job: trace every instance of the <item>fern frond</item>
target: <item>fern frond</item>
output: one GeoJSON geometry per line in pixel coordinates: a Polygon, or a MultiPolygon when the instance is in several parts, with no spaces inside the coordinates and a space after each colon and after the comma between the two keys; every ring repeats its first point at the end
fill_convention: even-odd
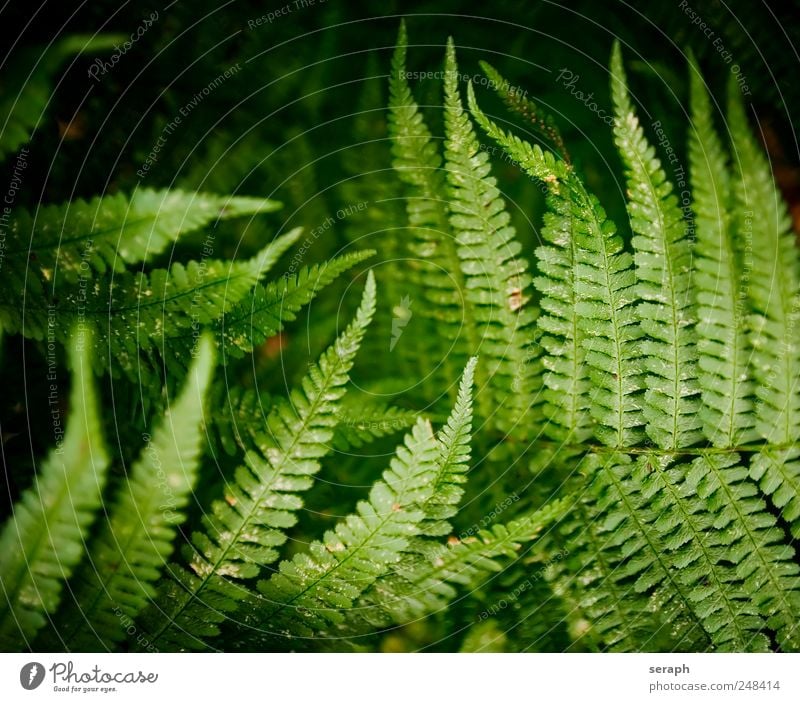
{"type": "Polygon", "coordinates": [[[652,593],[662,610],[666,601],[691,614],[716,650],[769,650],[769,632],[773,631],[784,650],[798,650],[799,567],[793,563],[794,553],[748,477],[748,471],[736,454],[705,453],[690,463],[675,463],[671,457],[655,454],[641,456],[634,465],[620,457],[602,471],[607,486],[615,486],[604,505],[605,529],[613,532],[621,554],[619,577],[634,577],[637,591],[652,593]]]}
{"type": "MultiPolygon", "coordinates": [[[[689,540],[684,534],[694,528],[674,515],[681,506],[674,504],[673,472],[668,479],[655,472],[669,467],[669,460],[662,464],[657,457],[636,462],[628,454],[614,453],[607,456],[590,454],[584,459],[583,471],[589,476],[591,497],[590,518],[599,522],[598,536],[607,541],[605,563],[612,580],[595,582],[592,586],[601,592],[608,592],[608,585],[624,592],[627,588],[650,598],[649,611],[657,611],[662,621],[669,622],[668,647],[674,650],[706,650],[711,644],[711,638],[702,625],[702,619],[692,605],[691,592],[681,579],[681,567],[673,568],[681,554],[675,551],[689,540]],[[668,539],[666,534],[676,528],[680,530],[676,538],[668,539]],[[651,504],[653,499],[661,500],[657,508],[651,504]]],[[[698,559],[696,548],[687,552],[686,566],[698,559]]],[[[696,578],[702,577],[701,567],[695,567],[686,574],[696,578]]],[[[607,625],[600,620],[598,626],[601,631],[607,625]]],[[[650,639],[641,646],[646,650],[650,639]]],[[[608,642],[617,643],[612,635],[608,642]]]]}
{"type": "Polygon", "coordinates": [[[352,323],[309,371],[300,388],[293,391],[289,400],[278,401],[269,412],[263,453],[250,452],[226,489],[225,499],[214,503],[210,513],[203,518],[204,531],[195,533],[192,538],[194,549],[187,553],[189,570],[176,566],[171,568],[175,581],[165,585],[163,598],[157,599],[146,614],[145,622],[152,645],[168,644],[184,648],[197,648],[204,637],[214,637],[226,612],[235,610],[247,591],[236,581],[251,578],[278,558],[278,548],[287,540],[284,531],[295,523],[294,513],[303,505],[297,494],[311,488],[313,475],[320,469],[320,460],[328,451],[336,420],[336,405],[344,394],[349,371],[375,309],[375,280],[370,272],[361,304],[352,323]]]}
{"type": "Polygon", "coordinates": [[[480,353],[484,360],[479,376],[477,401],[483,416],[505,433],[528,435],[533,433],[527,417],[532,398],[537,395],[537,365],[531,361],[536,355],[532,333],[536,315],[530,293],[531,278],[504,201],[490,172],[489,154],[481,150],[469,116],[462,106],[454,45],[451,38],[447,45],[444,90],[445,157],[449,198],[450,224],[458,246],[458,254],[466,288],[466,301],[470,307],[470,322],[476,325],[477,346],[470,347],[470,353],[480,353]]]}
{"type": "Polygon", "coordinates": [[[523,117],[534,129],[548,140],[555,148],[562,159],[569,163],[569,157],[567,149],[554,116],[533,101],[527,98],[523,91],[515,87],[496,70],[492,65],[485,61],[479,61],[481,68],[489,80],[491,86],[509,109],[523,117]]]}
{"type": "Polygon", "coordinates": [[[121,485],[108,519],[94,538],[88,556],[71,582],[73,606],[61,609],[54,629],[68,651],[103,650],[126,637],[126,623],[137,616],[156,592],[155,584],[173,549],[172,543],[179,524],[184,521],[187,504],[196,480],[202,449],[205,397],[215,363],[212,341],[206,336],[201,339],[182,392],[172,403],[131,469],[130,477],[121,485]]]}
{"type": "Polygon", "coordinates": [[[381,404],[372,404],[357,408],[354,404],[350,408],[344,407],[337,412],[337,423],[332,442],[333,448],[339,451],[348,451],[359,448],[375,440],[395,433],[402,429],[408,429],[413,425],[418,416],[418,412],[381,404]]]}
{"type": "Polygon", "coordinates": [[[422,378],[434,373],[441,363],[451,379],[466,362],[468,352],[464,346],[475,350],[479,344],[470,304],[466,298],[464,281],[456,244],[449,222],[447,188],[440,154],[405,78],[406,68],[407,36],[405,23],[401,22],[396,49],[392,57],[388,125],[392,146],[393,166],[408,190],[406,207],[411,236],[408,251],[413,258],[407,274],[410,289],[422,291],[426,303],[419,306],[414,354],[409,361],[422,378]],[[441,360],[441,349],[431,341],[434,335],[450,337],[453,344],[441,360]],[[419,348],[420,342],[430,348],[419,348]]]}
{"type": "MultiPolygon", "coordinates": [[[[439,611],[457,597],[459,590],[472,591],[479,587],[487,577],[503,570],[502,561],[520,557],[522,545],[538,538],[544,528],[562,517],[567,505],[562,501],[555,501],[541,509],[505,524],[497,524],[463,541],[453,541],[447,544],[430,541],[426,550],[424,563],[417,560],[408,563],[408,567],[397,567],[394,577],[379,580],[358,603],[360,610],[353,612],[376,626],[386,626],[393,623],[403,624],[439,611]]],[[[352,633],[360,631],[356,627],[352,633]]]]}
{"type": "Polygon", "coordinates": [[[251,259],[240,262],[205,260],[186,264],[174,263],[170,269],[156,269],[148,275],[123,273],[92,282],[84,281],[66,290],[57,290],[55,297],[43,291],[42,297],[32,295],[21,305],[15,300],[3,300],[0,304],[0,321],[7,331],[38,340],[53,338],[58,341],[67,341],[72,323],[97,331],[94,340],[97,369],[119,369],[133,377],[144,370],[158,367],[158,356],[166,363],[180,367],[188,365],[191,346],[184,345],[173,350],[166,343],[166,337],[179,328],[198,332],[200,327],[213,324],[245,296],[299,235],[299,229],[278,238],[251,259]]]}
{"type": "Polygon", "coordinates": [[[217,324],[227,358],[240,358],[281,331],[286,323],[294,320],[298,311],[314,299],[319,292],[352,267],[374,255],[371,249],[344,254],[323,263],[303,268],[298,272],[271,282],[264,286],[257,286],[252,295],[237,304],[217,324]]]}
{"type": "Polygon", "coordinates": [[[690,175],[693,194],[697,242],[695,248],[694,281],[698,320],[697,329],[698,371],[703,403],[699,413],[706,437],[717,447],[739,446],[757,440],[754,429],[755,411],[753,400],[754,389],[748,366],[749,351],[745,321],[741,312],[743,295],[741,262],[733,240],[731,187],[726,156],[714,126],[710,97],[696,65],[693,61],[690,65],[690,92],[692,123],[689,141],[690,175]]]}
{"type": "Polygon", "coordinates": [[[637,592],[628,584],[619,582],[615,575],[616,564],[613,555],[613,533],[604,533],[602,517],[584,480],[574,480],[575,486],[569,497],[571,504],[560,532],[549,537],[554,543],[549,550],[557,552],[560,547],[567,553],[566,559],[555,563],[549,578],[554,593],[564,600],[573,643],[570,649],[585,647],[599,651],[664,650],[669,647],[669,638],[666,634],[667,627],[645,595],[637,592]]]}
{"type": "Polygon", "coordinates": [[[702,439],[701,423],[698,413],[700,406],[696,362],[694,304],[691,285],[692,253],[685,222],[671,183],[667,178],[653,147],[647,141],[629,96],[619,42],[615,42],[611,60],[612,90],[615,111],[614,130],[616,144],[625,164],[630,222],[632,231],[637,281],[636,292],[640,301],[637,307],[642,330],[647,336],[640,341],[640,351],[645,371],[644,416],[649,437],[660,447],[670,449],[694,445],[702,439]]]}
{"type": "Polygon", "coordinates": [[[423,515],[417,535],[409,539],[399,560],[392,569],[377,577],[374,584],[357,603],[352,612],[347,613],[346,622],[339,622],[338,634],[352,633],[365,626],[384,626],[387,613],[373,601],[373,591],[395,591],[405,588],[404,574],[426,565],[432,549],[438,549],[440,545],[432,537],[444,536],[452,531],[449,521],[457,512],[457,506],[463,495],[471,452],[470,448],[473,413],[472,395],[477,357],[473,357],[467,364],[459,384],[457,399],[445,424],[436,436],[435,473],[431,480],[432,489],[425,498],[417,504],[423,515]]]}
{"type": "MultiPolygon", "coordinates": [[[[261,198],[231,197],[174,190],[137,189],[129,196],[118,194],[95,198],[89,201],[75,200],[64,204],[40,206],[33,214],[20,208],[13,211],[6,253],[7,265],[17,271],[3,282],[8,287],[36,271],[44,284],[58,283],[62,277],[71,284],[89,276],[92,271],[102,274],[108,271],[123,272],[128,265],[149,260],[185,234],[225,219],[274,211],[280,208],[280,203],[261,198]]],[[[213,241],[203,248],[204,257],[209,258],[213,252],[213,241]]]]}
{"type": "Polygon", "coordinates": [[[711,543],[720,546],[719,560],[724,564],[735,563],[735,578],[739,583],[740,597],[747,602],[748,614],[755,614],[749,609],[755,606],[766,621],[766,626],[775,633],[779,643],[786,651],[799,651],[800,645],[800,569],[795,562],[795,550],[785,539],[782,531],[767,509],[756,488],[748,478],[748,468],[739,464],[738,455],[717,455],[707,454],[692,461],[692,469],[686,477],[686,491],[702,497],[707,513],[703,518],[707,524],[713,516],[714,533],[710,536],[711,543]]]}
{"type": "Polygon", "coordinates": [[[262,597],[258,604],[253,623],[267,637],[291,640],[295,637],[326,637],[331,629],[345,620],[345,610],[381,575],[398,562],[410,539],[419,534],[425,513],[418,505],[432,496],[432,482],[436,474],[437,444],[429,421],[420,419],[397,451],[382,479],[373,486],[368,499],[358,503],[356,511],[309,547],[308,551],[281,563],[279,572],[257,586],[262,597]]]}
{"type": "Polygon", "coordinates": [[[768,161],[751,133],[740,92],[734,79],[729,86],[728,122],[732,141],[733,168],[734,216],[736,242],[744,258],[743,265],[750,274],[746,289],[752,312],[750,323],[751,364],[756,387],[756,426],[759,435],[770,443],[783,445],[796,442],[800,436],[800,348],[797,331],[800,324],[800,259],[786,206],[774,182],[768,161]]]}
{"type": "Polygon", "coordinates": [[[15,651],[31,647],[34,637],[57,608],[61,599],[63,584],[83,557],[85,537],[101,501],[109,460],[103,441],[97,401],[92,374],[92,342],[87,333],[76,329],[70,341],[72,382],[68,423],[63,440],[45,459],[33,486],[24,493],[0,535],[0,650],[15,651]]]}
{"type": "Polygon", "coordinates": [[[470,444],[472,436],[473,406],[472,394],[478,358],[474,357],[468,361],[460,381],[457,398],[452,411],[445,424],[437,434],[438,455],[436,460],[437,470],[430,498],[422,504],[425,514],[422,531],[426,536],[442,536],[450,533],[452,528],[449,522],[457,513],[457,507],[464,493],[462,485],[466,482],[471,452],[470,444]]]}
{"type": "MultiPolygon", "coordinates": [[[[546,243],[536,249],[539,275],[532,282],[541,295],[539,302],[541,311],[536,320],[540,333],[539,343],[546,353],[540,355],[545,371],[543,377],[543,411],[548,421],[543,430],[552,439],[562,441],[569,437],[576,441],[583,441],[591,435],[589,408],[590,384],[585,359],[584,336],[578,323],[576,287],[577,246],[575,229],[577,225],[570,203],[563,197],[560,189],[549,187],[554,175],[547,167],[534,169],[539,175],[529,172],[545,186],[547,207],[540,233],[546,243]]],[[[484,61],[480,64],[495,89],[507,105],[527,118],[565,154],[563,143],[553,118],[545,113],[535,104],[510,87],[510,83],[496,70],[484,61]]],[[[529,364],[535,366],[535,353],[529,352],[529,364]]]]}
{"type": "MultiPolygon", "coordinates": [[[[582,336],[593,389],[591,412],[596,424],[595,435],[607,445],[630,446],[640,441],[644,421],[637,399],[642,383],[637,350],[641,333],[634,307],[633,289],[635,281],[632,260],[614,226],[595,197],[589,194],[570,166],[542,149],[504,131],[488,118],[477,105],[471,83],[468,87],[469,106],[476,120],[493,140],[502,146],[512,159],[533,178],[547,186],[550,195],[559,200],[560,212],[573,218],[577,255],[575,273],[575,293],[578,328],[582,336]]],[[[588,404],[582,397],[584,385],[576,385],[567,406],[578,412],[588,404]]],[[[569,328],[556,324],[557,328],[572,345],[572,358],[577,360],[569,328]]],[[[574,415],[566,425],[571,428],[582,425],[580,418],[574,415]]],[[[566,309],[562,314],[569,320],[571,313],[566,309]]],[[[557,391],[558,386],[551,384],[551,390],[557,391]]]]}

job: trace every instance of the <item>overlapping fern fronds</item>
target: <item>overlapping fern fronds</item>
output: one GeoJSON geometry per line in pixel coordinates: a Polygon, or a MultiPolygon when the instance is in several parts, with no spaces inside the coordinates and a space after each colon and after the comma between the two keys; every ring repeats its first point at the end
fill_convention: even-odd
{"type": "MultiPolygon", "coordinates": [[[[82,650],[373,650],[397,626],[421,631],[419,645],[478,650],[800,651],[800,567],[793,537],[800,535],[800,346],[800,259],[787,213],[733,83],[726,112],[731,141],[723,139],[697,63],[689,61],[691,208],[684,207],[633,105],[618,46],[611,57],[612,130],[625,175],[629,242],[569,159],[555,120],[487,63],[483,67],[500,98],[543,143],[532,143],[482,109],[471,82],[463,104],[454,42],[447,43],[443,76],[443,140],[440,148],[406,79],[407,39],[404,24],[391,62],[389,124],[394,172],[406,203],[406,220],[384,228],[375,248],[411,259],[391,271],[391,299],[379,306],[376,276],[370,271],[353,321],[337,336],[320,332],[314,361],[292,380],[278,353],[300,354],[291,323],[319,292],[373,253],[353,250],[261,282],[298,237],[297,229],[274,239],[250,260],[201,259],[160,268],[157,258],[190,231],[207,230],[222,218],[272,211],[272,201],[147,190],[17,214],[4,261],[11,273],[1,284],[25,302],[4,297],[0,305],[3,338],[23,337],[39,352],[69,347],[73,377],[65,439],[41,464],[0,535],[0,647],[82,650]],[[480,136],[485,133],[546,195],[540,244],[528,252],[521,246],[480,136]],[[128,469],[128,446],[105,441],[100,399],[120,388],[164,409],[128,469]],[[420,384],[404,396],[381,397],[375,388],[409,381],[420,384]],[[368,348],[367,385],[352,369],[368,348]],[[265,389],[257,381],[269,375],[279,378],[265,389]],[[407,431],[393,451],[392,433],[407,431]],[[378,339],[370,322],[382,314],[378,339]],[[376,455],[358,453],[369,442],[376,455]]],[[[124,436],[142,434],[138,414],[124,436]]],[[[319,329],[333,329],[332,303],[319,329]]]]}
{"type": "MultiPolygon", "coordinates": [[[[580,634],[591,646],[629,650],[634,647],[661,649],[769,650],[775,641],[782,650],[797,650],[800,579],[795,550],[782,529],[795,530],[798,511],[795,406],[793,365],[800,358],[793,323],[794,277],[800,257],[788,233],[788,220],[764,159],[752,138],[739,96],[732,91],[729,107],[734,161],[733,174],[714,128],[708,97],[694,65],[692,80],[693,133],[690,139],[691,174],[695,197],[692,214],[681,210],[654,149],[647,142],[628,96],[619,48],[615,47],[612,63],[616,142],[626,169],[633,257],[569,163],[501,129],[480,110],[471,90],[469,103],[477,121],[527,173],[549,187],[545,237],[559,246],[538,249],[543,314],[538,323],[570,344],[556,347],[547,335],[542,343],[569,351],[567,358],[577,359],[575,339],[582,332],[588,380],[570,406],[589,407],[595,436],[613,451],[573,443],[566,455],[582,454],[581,474],[567,481],[576,499],[563,527],[573,556],[553,574],[553,589],[582,611],[589,628],[580,634]],[[758,267],[754,282],[747,291],[749,311],[742,315],[742,267],[758,267]],[[641,614],[626,626],[619,617],[627,601],[641,614]],[[693,252],[688,234],[695,217],[698,232],[693,252]],[[753,261],[750,247],[758,248],[762,261],[753,261]],[[766,443],[757,444],[754,426],[766,443]]],[[[575,412],[565,413],[563,407],[550,412],[560,426],[552,435],[567,440],[584,426],[575,412]]],[[[552,361],[545,360],[547,389],[555,389],[552,361]]],[[[570,382],[582,378],[573,360],[570,382]]]]}

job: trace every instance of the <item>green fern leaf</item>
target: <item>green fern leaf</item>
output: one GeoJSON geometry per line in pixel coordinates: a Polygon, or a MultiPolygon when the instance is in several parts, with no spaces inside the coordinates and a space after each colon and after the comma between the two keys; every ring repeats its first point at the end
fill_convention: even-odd
{"type": "MultiPolygon", "coordinates": [[[[19,208],[13,212],[6,254],[8,264],[22,280],[36,270],[44,284],[57,284],[62,277],[70,284],[89,277],[93,270],[101,274],[111,271],[122,272],[128,265],[150,260],[183,235],[224,219],[274,211],[280,208],[280,203],[260,198],[234,197],[169,190],[140,189],[135,191],[130,197],[120,194],[95,198],[90,201],[75,200],[65,204],[40,206],[33,214],[19,208]]],[[[213,240],[209,237],[203,249],[204,258],[209,258],[213,251],[213,240]]],[[[18,281],[13,275],[4,282],[10,286],[18,281]]]]}
{"type": "Polygon", "coordinates": [[[782,517],[789,526],[792,535],[796,538],[800,538],[800,448],[794,447],[784,450],[773,448],[766,448],[752,458],[750,466],[750,477],[759,483],[763,494],[770,496],[772,502],[780,511],[782,517]]]}
{"type": "Polygon", "coordinates": [[[413,425],[418,416],[417,412],[396,407],[373,403],[366,406],[348,402],[347,406],[343,406],[337,413],[337,423],[332,442],[333,448],[339,451],[345,452],[357,449],[377,439],[391,435],[402,429],[408,429],[413,425]]]}
{"type": "Polygon", "coordinates": [[[419,306],[413,355],[405,360],[422,378],[434,374],[441,364],[448,379],[454,377],[466,361],[468,352],[464,347],[477,348],[479,340],[466,292],[456,244],[450,227],[447,203],[447,188],[440,154],[409,87],[406,77],[407,36],[405,23],[401,22],[396,48],[392,58],[388,125],[392,146],[393,166],[402,182],[407,186],[406,206],[410,231],[408,253],[413,260],[407,272],[407,284],[410,289],[421,291],[425,302],[419,306]],[[434,340],[437,334],[452,337],[451,349],[443,356],[434,340]]]}
{"type": "Polygon", "coordinates": [[[472,592],[490,575],[502,571],[501,559],[515,559],[520,556],[522,545],[538,538],[544,529],[563,515],[566,505],[563,501],[555,501],[541,509],[505,524],[497,524],[486,530],[482,530],[474,537],[445,544],[430,542],[422,564],[417,559],[406,568],[398,567],[393,578],[379,580],[359,603],[359,616],[368,620],[371,626],[386,626],[393,623],[403,624],[442,610],[457,596],[459,591],[472,592]]]}
{"type": "Polygon", "coordinates": [[[457,243],[470,317],[465,321],[476,325],[471,354],[480,353],[484,359],[485,377],[479,377],[478,405],[482,408],[480,414],[504,432],[524,436],[533,434],[528,417],[531,400],[537,393],[538,365],[531,361],[536,357],[531,334],[537,311],[531,306],[530,291],[531,278],[503,199],[490,172],[488,152],[481,150],[469,117],[462,104],[454,45],[450,38],[447,48],[444,90],[445,156],[449,197],[450,224],[457,243]]]}
{"type": "Polygon", "coordinates": [[[383,626],[390,622],[382,620],[378,622],[373,618],[376,610],[384,619],[387,612],[373,603],[373,591],[396,591],[406,587],[402,574],[412,572],[419,567],[426,567],[432,549],[438,549],[440,545],[432,538],[449,534],[452,528],[448,520],[456,515],[458,505],[464,493],[464,485],[469,467],[472,422],[473,416],[472,395],[477,357],[473,357],[468,363],[461,378],[456,402],[445,424],[436,436],[435,474],[431,481],[432,489],[425,499],[417,503],[423,514],[417,536],[409,539],[399,560],[392,569],[377,577],[375,582],[346,616],[346,621],[338,624],[339,636],[346,632],[352,633],[364,627],[383,626]]]}
{"type": "Polygon", "coordinates": [[[710,98],[695,63],[690,63],[690,80],[692,127],[689,142],[690,169],[697,237],[694,280],[698,310],[698,366],[703,405],[699,413],[706,436],[715,446],[732,447],[755,441],[753,387],[748,368],[748,340],[741,307],[743,293],[741,263],[733,238],[730,177],[728,173],[725,152],[714,128],[710,98]]]}
{"type": "Polygon", "coordinates": [[[240,358],[282,330],[286,322],[293,321],[298,311],[316,297],[320,290],[327,286],[352,267],[374,255],[372,249],[345,254],[320,264],[305,267],[295,274],[284,276],[264,286],[257,286],[252,295],[232,308],[218,324],[227,358],[240,358]]]}
{"type": "Polygon", "coordinates": [[[263,453],[250,452],[226,490],[225,499],[214,503],[210,512],[203,520],[205,531],[194,533],[192,540],[195,548],[188,553],[189,570],[176,566],[171,569],[176,582],[170,582],[163,593],[164,609],[152,606],[144,617],[151,644],[196,648],[202,645],[202,638],[215,636],[226,612],[235,610],[247,591],[236,582],[253,577],[278,558],[278,549],[286,540],[285,530],[295,523],[294,513],[303,505],[297,494],[308,489],[332,438],[337,404],[344,394],[350,368],[375,309],[375,280],[370,272],[361,304],[353,322],[309,371],[300,388],[293,391],[289,401],[276,402],[268,414],[263,453]]]}
{"type": "MultiPolygon", "coordinates": [[[[477,105],[471,83],[468,87],[469,106],[477,122],[529,176],[547,185],[550,194],[561,199],[574,221],[576,242],[575,292],[578,329],[584,340],[585,357],[593,387],[591,414],[595,421],[595,433],[602,442],[610,445],[629,446],[640,441],[644,420],[637,399],[642,383],[637,350],[641,332],[635,312],[633,290],[635,279],[631,256],[626,252],[621,238],[595,197],[591,196],[568,164],[556,159],[553,154],[503,131],[484,114],[477,105]]],[[[574,388],[568,407],[579,409],[589,403],[582,399],[583,385],[574,388]]],[[[580,418],[572,417],[567,426],[581,426],[580,418]]]]}
{"type": "Polygon", "coordinates": [[[63,583],[83,557],[85,539],[99,505],[109,462],[103,441],[92,373],[92,343],[87,333],[77,329],[71,337],[70,348],[72,379],[68,425],[62,443],[48,455],[32,487],[24,493],[0,535],[0,650],[15,651],[30,647],[37,632],[45,625],[47,616],[54,613],[61,599],[63,583]]]}
{"type": "Polygon", "coordinates": [[[691,285],[692,253],[683,216],[671,183],[666,177],[653,147],[649,145],[630,101],[619,42],[615,42],[611,61],[612,89],[615,111],[614,131],[616,144],[625,164],[628,195],[628,208],[633,236],[637,281],[636,292],[641,301],[638,306],[641,327],[646,336],[640,343],[646,386],[644,413],[650,438],[659,446],[665,448],[680,448],[693,445],[702,439],[696,363],[694,304],[691,285]]]}
{"type": "MultiPolygon", "coordinates": [[[[576,442],[590,438],[592,432],[589,414],[590,384],[585,360],[584,335],[578,322],[576,284],[577,249],[576,234],[577,220],[572,213],[572,205],[562,195],[561,189],[548,187],[553,175],[546,167],[534,175],[545,186],[547,207],[540,233],[546,243],[536,249],[539,275],[532,281],[540,294],[539,305],[542,311],[536,319],[540,334],[539,343],[545,352],[540,358],[545,370],[543,377],[543,411],[547,419],[544,431],[552,440],[563,441],[569,437],[576,442]]],[[[553,118],[532,102],[510,87],[510,83],[495,69],[484,61],[481,66],[497,92],[510,107],[532,121],[562,152],[567,153],[553,118]]],[[[529,364],[534,365],[535,353],[529,350],[529,364]]]]}
{"type": "MultiPolygon", "coordinates": [[[[692,603],[690,590],[681,579],[681,569],[672,567],[681,554],[675,551],[688,540],[684,533],[692,528],[675,516],[674,489],[664,489],[678,480],[672,474],[666,477],[656,472],[669,467],[669,459],[663,465],[657,457],[636,462],[630,456],[620,453],[606,455],[590,454],[584,459],[582,470],[589,478],[590,503],[589,518],[599,523],[598,536],[606,541],[604,552],[611,582],[596,581],[588,591],[608,592],[608,585],[623,591],[631,588],[638,599],[643,593],[650,602],[641,607],[647,611],[657,611],[662,621],[669,622],[668,650],[704,650],[711,646],[712,641],[692,603]],[[678,536],[670,541],[663,534],[670,529],[680,529],[678,536]],[[650,504],[654,497],[662,500],[657,509],[650,504]]],[[[687,549],[686,565],[697,559],[697,551],[687,549]]],[[[701,567],[696,567],[689,572],[694,578],[702,577],[701,567]]],[[[607,625],[600,621],[598,625],[601,630],[607,625]]],[[[612,637],[608,642],[614,644],[612,637]]]]}
{"type": "Polygon", "coordinates": [[[166,335],[177,329],[186,329],[198,334],[200,327],[212,324],[246,296],[256,283],[297,238],[300,230],[294,230],[271,243],[253,258],[243,262],[213,261],[190,262],[186,265],[176,263],[169,269],[157,269],[148,275],[123,273],[91,283],[85,281],[53,296],[46,294],[41,298],[33,296],[20,306],[15,300],[0,301],[0,321],[8,333],[20,332],[27,337],[40,340],[53,338],[65,342],[69,337],[71,324],[82,325],[96,331],[94,342],[98,371],[110,366],[133,377],[159,365],[159,355],[164,362],[182,369],[187,365],[190,353],[185,345],[172,350],[165,342],[166,335]]]}
{"type": "Polygon", "coordinates": [[[466,482],[471,452],[470,445],[472,434],[473,406],[472,391],[475,381],[477,357],[473,357],[468,362],[461,379],[456,402],[447,421],[437,435],[438,456],[436,460],[437,470],[430,498],[422,504],[425,514],[422,531],[426,536],[441,536],[450,533],[452,528],[449,522],[457,513],[459,503],[464,493],[462,485],[466,482]]]}
{"type": "Polygon", "coordinates": [[[121,486],[109,517],[93,540],[88,557],[71,582],[73,606],[61,609],[54,629],[68,650],[104,650],[125,638],[127,625],[147,604],[156,593],[155,584],[173,549],[172,544],[178,525],[186,518],[184,513],[196,480],[202,449],[205,397],[214,364],[213,345],[208,337],[202,337],[182,392],[170,406],[131,470],[130,476],[121,486]]]}
{"type": "Polygon", "coordinates": [[[751,133],[738,85],[733,79],[729,88],[728,120],[732,143],[733,164],[734,220],[736,242],[744,257],[743,264],[750,274],[746,290],[751,307],[750,336],[752,371],[756,387],[756,425],[758,433],[770,443],[784,445],[795,443],[800,436],[800,347],[797,340],[797,330],[800,323],[800,259],[786,206],[775,185],[768,161],[751,133]]]}
{"type": "Polygon", "coordinates": [[[287,630],[294,635],[325,637],[328,631],[345,620],[345,611],[378,578],[398,562],[410,539],[418,535],[426,513],[418,506],[431,498],[436,471],[437,444],[430,423],[421,418],[398,450],[382,480],[374,485],[368,499],[359,503],[354,513],[325,534],[322,540],[311,544],[307,553],[298,554],[294,559],[281,563],[279,572],[258,584],[262,599],[257,606],[255,626],[266,635],[280,639],[287,630]]]}
{"type": "Polygon", "coordinates": [[[663,610],[668,601],[678,617],[687,612],[707,636],[716,650],[769,650],[769,631],[774,631],[785,651],[798,649],[797,610],[800,599],[800,570],[792,561],[795,551],[785,542],[774,518],[770,515],[736,454],[705,453],[688,464],[675,463],[671,457],[654,454],[641,456],[634,466],[619,456],[601,471],[605,484],[613,490],[602,499],[606,531],[613,532],[620,551],[618,578],[634,577],[637,591],[650,592],[663,610]]]}
{"type": "Polygon", "coordinates": [[[563,561],[554,560],[550,579],[553,592],[564,601],[573,641],[573,647],[586,646],[589,650],[612,651],[651,651],[668,650],[670,646],[669,626],[646,597],[615,577],[616,562],[613,556],[613,533],[604,533],[602,520],[597,518],[596,503],[584,480],[576,479],[574,489],[570,491],[570,507],[559,532],[549,535],[548,539],[555,543],[544,550],[559,553],[562,549],[567,555],[563,561]]]}
{"type": "Polygon", "coordinates": [[[569,163],[568,152],[554,116],[546,111],[542,107],[526,97],[526,92],[514,86],[497,71],[492,65],[485,61],[479,61],[481,68],[489,80],[491,86],[497,93],[509,109],[520,115],[555,147],[562,159],[569,163]]]}

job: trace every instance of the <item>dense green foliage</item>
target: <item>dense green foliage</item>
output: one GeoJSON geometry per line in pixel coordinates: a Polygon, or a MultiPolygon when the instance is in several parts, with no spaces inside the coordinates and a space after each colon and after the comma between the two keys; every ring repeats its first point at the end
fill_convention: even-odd
{"type": "MultiPolygon", "coordinates": [[[[619,43],[613,46],[609,75],[613,139],[625,185],[626,216],[615,223],[593,190],[555,116],[487,63],[482,65],[491,92],[462,79],[452,38],[445,50],[434,120],[409,83],[409,39],[403,22],[389,68],[385,145],[366,106],[354,126],[367,148],[341,156],[353,176],[340,186],[350,204],[337,212],[347,246],[327,244],[320,261],[305,258],[327,226],[300,228],[271,196],[223,195],[210,175],[55,204],[15,204],[4,226],[0,279],[0,336],[5,374],[30,364],[48,382],[31,384],[25,403],[47,408],[38,417],[54,434],[5,470],[13,502],[0,536],[0,650],[94,651],[283,650],[800,651],[800,563],[793,539],[800,536],[800,260],[790,219],[734,78],[728,87],[724,132],[696,59],[688,61],[688,184],[677,186],[631,96],[619,43]],[[500,160],[541,194],[541,224],[534,247],[495,173],[500,160]],[[485,107],[496,99],[507,107],[498,117],[485,107]]],[[[1,104],[0,157],[8,158],[32,137],[48,106],[41,93],[64,56],[108,45],[75,37],[34,70],[18,101],[1,104]]],[[[14,411],[3,404],[4,445],[14,411]]]]}

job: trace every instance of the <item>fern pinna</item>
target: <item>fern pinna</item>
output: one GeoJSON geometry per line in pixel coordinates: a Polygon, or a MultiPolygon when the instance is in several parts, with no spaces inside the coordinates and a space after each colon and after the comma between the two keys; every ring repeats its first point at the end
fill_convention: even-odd
{"type": "MultiPolygon", "coordinates": [[[[519,126],[488,114],[472,83],[461,80],[453,40],[445,46],[441,121],[416,102],[408,77],[408,35],[402,24],[388,82],[386,173],[375,171],[375,193],[402,195],[406,212],[392,205],[348,225],[348,240],[357,246],[361,225],[382,227],[370,240],[385,260],[364,275],[356,269],[375,252],[360,248],[298,267],[307,243],[302,229],[262,237],[279,204],[271,199],[149,188],[13,212],[4,249],[0,322],[4,345],[20,339],[47,364],[65,361],[71,375],[65,435],[25,483],[0,536],[0,646],[5,650],[391,650],[398,626],[436,650],[800,651],[800,567],[792,539],[800,536],[800,417],[798,327],[800,260],[786,212],[734,81],[729,88],[725,140],[696,60],[689,60],[688,159],[692,202],[682,204],[633,104],[618,45],[611,54],[612,130],[625,183],[628,222],[618,227],[571,161],[555,119],[485,62],[482,69],[519,126]],[[536,246],[526,252],[481,139],[483,134],[542,190],[545,208],[536,246]],[[302,309],[342,278],[362,291],[358,306],[351,290],[326,304],[314,354],[301,352],[295,321],[302,309]],[[235,232],[244,252],[229,260],[220,232],[235,232]],[[110,396],[124,408],[109,422],[102,409],[110,396]],[[301,241],[292,266],[279,276],[284,254],[301,241]],[[282,349],[309,364],[283,363],[282,349]]],[[[6,108],[13,130],[2,143],[4,156],[30,139],[43,106],[35,98],[6,108]]],[[[367,179],[342,191],[363,194],[367,179]]]]}

